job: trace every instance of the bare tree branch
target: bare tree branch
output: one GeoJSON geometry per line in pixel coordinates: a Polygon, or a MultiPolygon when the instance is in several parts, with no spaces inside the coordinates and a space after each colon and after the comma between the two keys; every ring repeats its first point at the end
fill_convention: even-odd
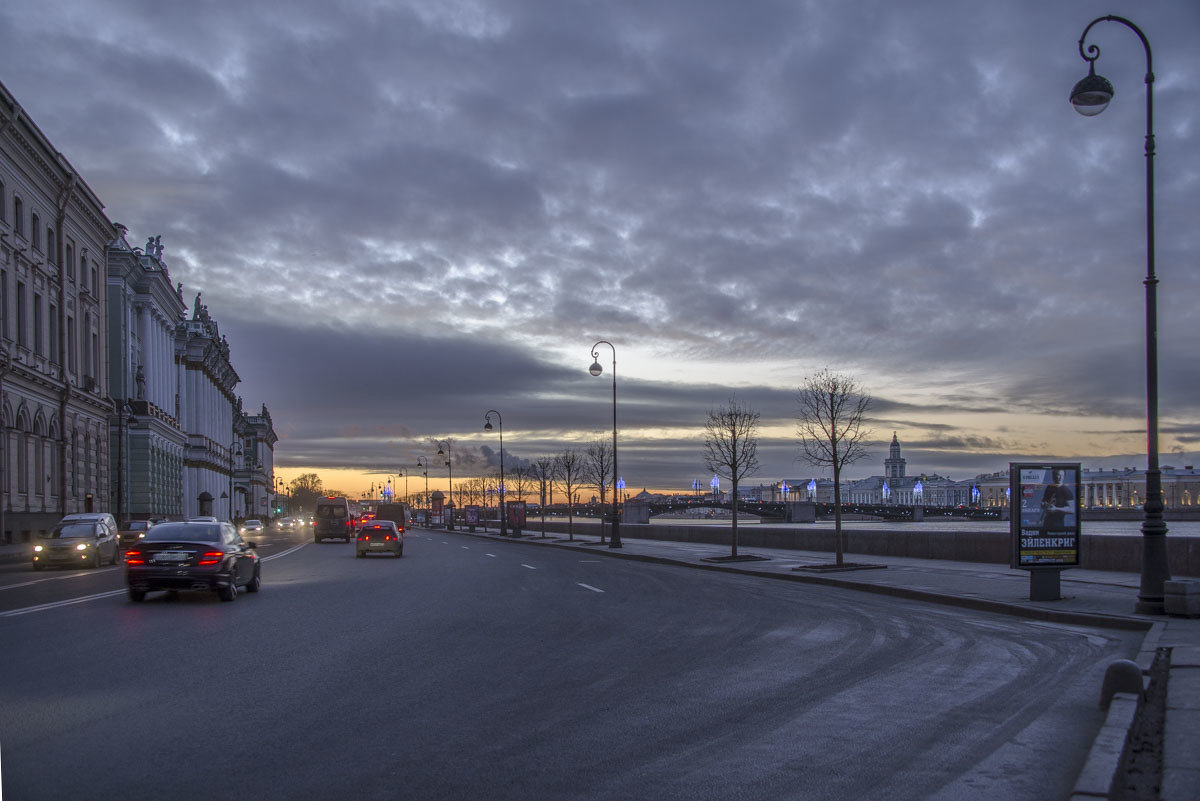
{"type": "Polygon", "coordinates": [[[709,470],[731,481],[733,497],[732,546],[731,556],[737,557],[738,486],[742,478],[755,474],[759,468],[757,457],[757,431],[761,415],[731,397],[726,405],[716,410],[710,410],[705,426],[704,461],[709,470]]]}
{"type": "Polygon", "coordinates": [[[834,373],[825,369],[805,379],[798,391],[797,433],[805,459],[814,466],[830,467],[833,473],[835,522],[836,560],[840,566],[844,560],[844,537],[842,532],[840,475],[844,467],[868,455],[865,445],[872,432],[864,427],[865,418],[873,400],[852,377],[834,373]]]}

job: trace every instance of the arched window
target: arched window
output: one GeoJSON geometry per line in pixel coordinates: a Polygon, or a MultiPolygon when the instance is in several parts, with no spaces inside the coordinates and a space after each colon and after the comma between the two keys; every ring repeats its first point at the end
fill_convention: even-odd
{"type": "Polygon", "coordinates": [[[13,222],[16,234],[23,236],[25,235],[24,229],[23,206],[23,202],[20,197],[14,195],[13,205],[14,213],[14,218],[13,222]]]}
{"type": "Polygon", "coordinates": [[[31,230],[30,234],[33,247],[37,250],[41,250],[40,229],[40,216],[35,212],[31,212],[31,230]]]}
{"type": "Polygon", "coordinates": [[[48,226],[46,230],[47,259],[50,264],[56,264],[56,253],[54,229],[48,226]]]}

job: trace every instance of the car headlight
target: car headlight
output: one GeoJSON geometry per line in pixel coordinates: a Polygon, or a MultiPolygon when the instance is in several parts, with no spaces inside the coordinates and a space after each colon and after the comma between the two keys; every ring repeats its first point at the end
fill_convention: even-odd
{"type": "Polygon", "coordinates": [[[40,545],[35,545],[33,549],[35,553],[43,552],[44,546],[40,545]]]}
{"type": "Polygon", "coordinates": [[[138,538],[140,539],[145,537],[147,535],[143,532],[139,532],[138,534],[138,538]]]}
{"type": "Polygon", "coordinates": [[[76,546],[77,550],[81,551],[85,550],[90,546],[86,543],[81,543],[76,546]]]}

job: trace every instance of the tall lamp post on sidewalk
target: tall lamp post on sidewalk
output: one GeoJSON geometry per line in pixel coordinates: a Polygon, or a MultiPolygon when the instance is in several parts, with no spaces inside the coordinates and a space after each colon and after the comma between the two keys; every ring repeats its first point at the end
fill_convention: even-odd
{"type": "Polygon", "coordinates": [[[239,439],[235,437],[230,444],[229,496],[228,514],[229,522],[234,523],[233,507],[234,503],[234,473],[236,465],[235,460],[242,456],[242,452],[239,439]]]}
{"type": "Polygon", "coordinates": [[[1155,141],[1153,129],[1153,74],[1151,48],[1145,35],[1134,23],[1122,17],[1107,14],[1087,24],[1079,41],[1079,53],[1089,66],[1089,74],[1074,86],[1069,101],[1080,115],[1091,117],[1101,113],[1113,98],[1114,90],[1109,80],[1095,74],[1095,64],[1101,50],[1094,44],[1083,46],[1092,27],[1101,22],[1117,22],[1132,30],[1142,42],[1146,57],[1146,123],[1145,146],[1146,168],[1146,250],[1147,274],[1145,279],[1146,357],[1146,403],[1148,464],[1146,474],[1146,498],[1144,504],[1142,566],[1139,595],[1134,610],[1147,614],[1164,614],[1164,583],[1170,579],[1165,537],[1168,529],[1164,521],[1158,445],[1157,327],[1154,225],[1154,169],[1155,141]]]}
{"type": "Polygon", "coordinates": [[[450,508],[449,517],[446,524],[448,530],[454,530],[454,512],[455,508],[452,472],[452,467],[451,448],[449,440],[438,441],[439,446],[438,455],[446,457],[445,464],[448,469],[450,497],[450,508]]]}
{"type": "Polygon", "coordinates": [[[500,453],[500,482],[499,486],[500,504],[500,536],[507,536],[504,476],[504,459],[502,417],[497,410],[488,410],[485,414],[485,422],[484,431],[492,431],[491,415],[496,414],[499,431],[500,453]]]}
{"type": "MultiPolygon", "coordinates": [[[[428,502],[428,465],[427,460],[422,461],[422,457],[418,457],[415,464],[422,469],[425,480],[425,493],[422,504],[423,509],[428,502]]],[[[428,524],[429,520],[427,515],[425,523],[428,524]]]]}
{"type": "Polygon", "coordinates": [[[594,344],[591,353],[594,360],[589,369],[590,374],[595,377],[600,376],[603,369],[598,360],[598,353],[597,348],[601,345],[608,345],[612,350],[612,365],[613,379],[612,386],[613,408],[613,488],[612,533],[609,544],[609,548],[622,548],[620,533],[619,493],[616,486],[619,480],[617,446],[618,429],[617,424],[617,408],[615,346],[603,339],[594,344]]]}

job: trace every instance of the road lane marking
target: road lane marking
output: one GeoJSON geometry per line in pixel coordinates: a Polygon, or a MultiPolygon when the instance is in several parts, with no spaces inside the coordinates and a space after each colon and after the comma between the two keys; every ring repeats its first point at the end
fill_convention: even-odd
{"type": "Polygon", "coordinates": [[[0,586],[0,590],[28,586],[51,581],[81,578],[97,575],[107,572],[111,572],[110,568],[118,567],[120,565],[97,569],[84,573],[75,573],[68,575],[55,576],[39,578],[15,584],[0,586]]]}
{"type": "Polygon", "coordinates": [[[532,570],[537,570],[537,568],[533,566],[526,564],[521,563],[521,566],[532,570]]]}
{"type": "Polygon", "coordinates": [[[469,546],[468,546],[462,545],[464,546],[459,546],[463,549],[469,549],[469,546]]]}
{"type": "Polygon", "coordinates": [[[486,555],[493,558],[497,558],[495,554],[487,553],[486,554],[486,555]]]}
{"type": "Polygon", "coordinates": [[[598,593],[604,593],[604,590],[591,586],[587,584],[577,582],[578,586],[580,586],[591,591],[598,593]]]}
{"type": "Polygon", "coordinates": [[[42,611],[109,597],[125,594],[127,590],[121,589],[78,598],[44,604],[0,613],[0,617],[13,617],[35,612],[42,611]]]}
{"type": "Polygon", "coordinates": [[[268,561],[288,555],[308,545],[310,543],[302,543],[282,552],[268,556],[260,558],[260,561],[268,561]]]}
{"type": "Polygon", "coordinates": [[[579,560],[581,564],[582,563],[598,563],[601,561],[599,560],[579,560]]]}

